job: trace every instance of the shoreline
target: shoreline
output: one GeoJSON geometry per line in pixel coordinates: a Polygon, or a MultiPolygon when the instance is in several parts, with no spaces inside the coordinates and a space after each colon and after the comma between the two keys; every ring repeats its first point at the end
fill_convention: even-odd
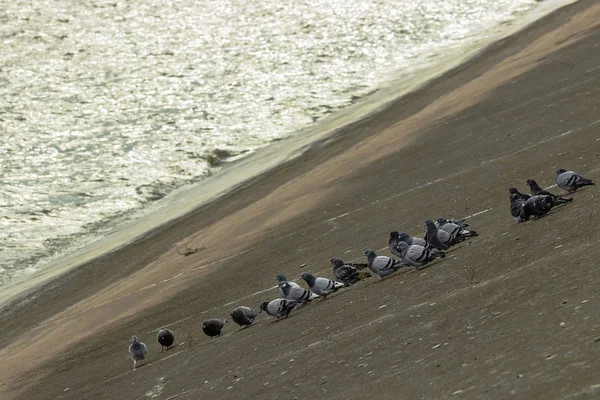
{"type": "Polygon", "coordinates": [[[387,86],[375,89],[375,93],[311,126],[301,129],[282,141],[275,142],[242,159],[232,163],[210,178],[191,186],[186,186],[170,194],[168,200],[159,207],[151,207],[149,212],[140,210],[135,220],[103,235],[99,239],[54,260],[26,279],[17,280],[0,291],[0,320],[7,318],[49,288],[56,286],[61,279],[85,264],[94,262],[155,235],[194,214],[202,208],[252,184],[262,176],[313,150],[326,145],[328,141],[339,140],[335,136],[352,129],[353,125],[391,108],[405,97],[420,91],[458,70],[464,65],[472,62],[504,39],[516,34],[553,12],[578,0],[554,0],[545,2],[537,7],[535,11],[529,11],[524,18],[486,38],[473,43],[468,47],[461,46],[465,51],[459,58],[451,59],[457,51],[443,57],[433,65],[409,74],[412,78],[406,81],[405,77],[392,80],[387,86]]]}

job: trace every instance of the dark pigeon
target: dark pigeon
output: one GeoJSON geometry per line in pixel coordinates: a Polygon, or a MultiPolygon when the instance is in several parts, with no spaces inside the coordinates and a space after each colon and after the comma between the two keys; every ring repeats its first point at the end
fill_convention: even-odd
{"type": "Polygon", "coordinates": [[[167,328],[163,328],[158,331],[157,340],[157,341],[161,346],[161,352],[165,351],[164,348],[165,346],[167,351],[173,344],[175,339],[173,331],[167,328]]]}
{"type": "Polygon", "coordinates": [[[221,332],[224,326],[228,321],[225,319],[214,318],[210,319],[204,321],[202,327],[203,332],[212,339],[213,337],[217,337],[221,335],[221,332]]]}
{"type": "Polygon", "coordinates": [[[531,196],[527,194],[519,192],[519,190],[513,187],[509,188],[509,194],[515,194],[521,199],[526,200],[530,198],[531,196]]]}
{"type": "Polygon", "coordinates": [[[233,322],[244,328],[252,324],[259,313],[261,313],[249,307],[243,306],[239,306],[230,312],[230,315],[233,322]]]}
{"type": "Polygon", "coordinates": [[[399,243],[401,242],[407,244],[407,243],[401,240],[400,237],[400,233],[396,231],[392,231],[391,233],[390,231],[390,237],[388,243],[388,247],[390,251],[391,254],[399,258],[403,258],[405,256],[402,252],[402,248],[399,243]]]}
{"type": "Polygon", "coordinates": [[[523,219],[523,209],[526,201],[517,194],[515,193],[509,193],[510,203],[510,208],[511,214],[517,223],[523,222],[526,219],[523,219]]]}
{"type": "Polygon", "coordinates": [[[534,179],[528,179],[527,182],[530,188],[532,196],[539,195],[544,195],[552,197],[555,205],[565,204],[574,200],[571,198],[566,198],[556,195],[555,195],[540,187],[534,179]]]}
{"type": "Polygon", "coordinates": [[[540,217],[547,214],[552,208],[554,204],[552,196],[538,195],[529,198],[525,203],[522,210],[521,214],[523,219],[526,220],[532,217],[540,217]]]}
{"type": "Polygon", "coordinates": [[[360,269],[367,268],[369,264],[363,263],[344,263],[341,259],[335,258],[331,258],[331,262],[333,271],[333,275],[336,280],[342,282],[347,285],[352,285],[361,280],[372,275],[366,272],[359,271],[360,269]]]}

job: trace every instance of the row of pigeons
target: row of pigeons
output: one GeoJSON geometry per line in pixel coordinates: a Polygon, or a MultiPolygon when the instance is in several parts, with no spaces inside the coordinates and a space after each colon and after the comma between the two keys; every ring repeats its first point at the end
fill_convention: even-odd
{"type": "MultiPolygon", "coordinates": [[[[527,183],[530,188],[531,195],[526,194],[513,187],[509,189],[510,208],[511,214],[518,223],[534,218],[546,215],[553,207],[571,202],[573,198],[567,198],[553,194],[546,190],[540,187],[536,181],[528,178],[527,183]]],[[[584,178],[576,172],[559,169],[556,173],[556,180],[557,186],[564,190],[569,194],[573,193],[580,188],[585,186],[594,185],[592,180],[584,178]]]]}
{"type": "MultiPolygon", "coordinates": [[[[371,248],[365,251],[367,263],[353,263],[345,262],[338,258],[330,258],[334,280],[315,276],[305,271],[299,277],[307,283],[307,290],[295,282],[287,279],[282,273],[277,275],[279,298],[261,304],[258,311],[250,307],[244,306],[235,307],[230,313],[231,320],[243,329],[252,324],[261,311],[278,319],[286,318],[294,308],[304,306],[316,299],[323,299],[342,288],[348,287],[366,278],[377,275],[383,280],[402,267],[421,267],[436,259],[445,258],[444,251],[468,238],[477,236],[477,232],[465,229],[470,225],[463,220],[449,220],[439,217],[435,222],[429,219],[425,221],[426,231],[424,238],[412,237],[404,232],[391,231],[388,246],[390,251],[396,258],[378,255],[371,248]],[[371,272],[362,271],[368,268],[371,272]]],[[[129,349],[134,371],[147,355],[147,346],[133,335],[129,349]]],[[[228,320],[223,318],[213,318],[203,321],[202,331],[211,338],[220,336],[228,320]]],[[[172,330],[164,328],[158,331],[157,341],[161,346],[161,351],[168,350],[176,340],[172,330]]]]}
{"type": "MultiPolygon", "coordinates": [[[[388,247],[392,255],[398,258],[377,255],[371,248],[365,251],[367,263],[353,263],[345,262],[338,258],[330,258],[334,280],[315,276],[305,271],[299,277],[306,282],[308,290],[281,274],[277,275],[279,297],[268,302],[263,302],[258,310],[245,306],[238,306],[229,313],[231,320],[243,329],[252,324],[261,311],[280,320],[287,317],[293,309],[304,306],[316,299],[323,299],[342,288],[348,287],[374,274],[379,276],[381,281],[403,267],[414,267],[418,269],[436,259],[446,258],[445,251],[458,243],[478,235],[476,231],[468,229],[469,225],[464,219],[454,220],[439,218],[435,221],[425,220],[426,233],[423,238],[413,237],[406,233],[394,231],[390,233],[388,247]]],[[[511,215],[519,222],[544,215],[554,206],[571,202],[573,198],[565,198],[551,193],[541,188],[536,182],[530,178],[527,182],[531,190],[531,195],[521,193],[515,188],[510,188],[511,215]]],[[[569,194],[584,186],[593,185],[593,182],[572,171],[557,170],[556,184],[569,194]]],[[[147,346],[134,335],[129,350],[134,370],[147,356],[147,346]]],[[[211,338],[220,336],[228,320],[223,318],[212,318],[204,321],[202,325],[203,332],[211,338]]],[[[161,346],[161,351],[167,350],[173,345],[175,338],[172,330],[164,328],[158,331],[157,341],[161,346]]]]}

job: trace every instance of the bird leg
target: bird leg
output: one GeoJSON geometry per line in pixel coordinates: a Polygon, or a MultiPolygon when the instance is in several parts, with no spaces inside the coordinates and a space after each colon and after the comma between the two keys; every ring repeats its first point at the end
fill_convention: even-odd
{"type": "Polygon", "coordinates": [[[136,368],[137,362],[135,359],[133,362],[133,369],[135,372],[136,368]]]}

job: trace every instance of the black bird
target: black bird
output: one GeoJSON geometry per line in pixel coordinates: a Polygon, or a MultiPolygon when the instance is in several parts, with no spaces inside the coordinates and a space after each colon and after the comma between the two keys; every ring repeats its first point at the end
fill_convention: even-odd
{"type": "Polygon", "coordinates": [[[539,217],[544,215],[548,213],[554,205],[553,197],[545,195],[537,195],[529,198],[525,203],[522,210],[521,214],[523,219],[526,220],[532,217],[539,217]]]}
{"type": "Polygon", "coordinates": [[[532,196],[539,195],[544,195],[552,197],[555,205],[565,204],[574,200],[571,198],[566,198],[556,195],[555,195],[540,187],[534,179],[528,179],[527,182],[530,188],[532,196]]]}
{"type": "Polygon", "coordinates": [[[228,321],[225,319],[214,318],[212,319],[204,320],[202,328],[203,332],[211,338],[220,336],[222,330],[224,326],[228,321]]]}
{"type": "Polygon", "coordinates": [[[164,352],[164,347],[168,348],[165,350],[167,350],[173,345],[175,337],[173,331],[167,328],[163,328],[158,331],[157,340],[157,341],[161,346],[161,352],[164,352]]]}
{"type": "Polygon", "coordinates": [[[240,306],[231,311],[230,315],[233,322],[244,328],[252,324],[257,315],[261,312],[258,312],[254,309],[244,306],[240,306]]]}

